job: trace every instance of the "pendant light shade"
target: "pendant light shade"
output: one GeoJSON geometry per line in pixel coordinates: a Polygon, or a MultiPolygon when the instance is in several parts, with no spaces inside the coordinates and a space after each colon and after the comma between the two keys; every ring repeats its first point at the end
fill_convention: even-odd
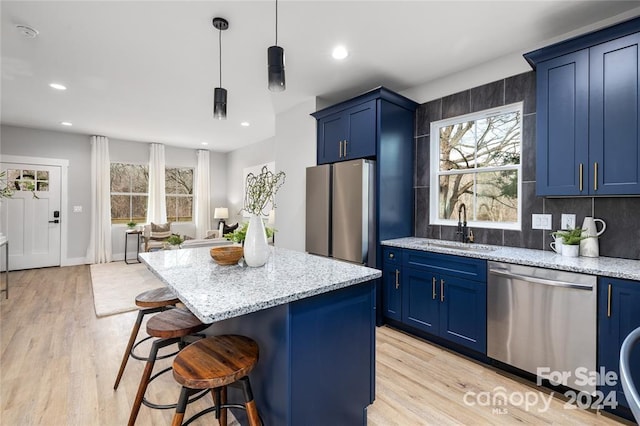
{"type": "Polygon", "coordinates": [[[278,46],[272,46],[268,48],[268,89],[275,92],[284,91],[286,87],[285,79],[284,58],[284,49],[278,46]]]}
{"type": "Polygon", "coordinates": [[[227,90],[222,87],[222,52],[221,33],[229,27],[228,21],[222,18],[217,17],[213,19],[213,26],[219,30],[219,87],[214,88],[214,105],[213,112],[214,118],[221,120],[226,119],[227,113],[227,90]]]}
{"type": "Polygon", "coordinates": [[[285,65],[284,50],[277,45],[278,29],[278,0],[276,0],[275,39],[275,45],[268,47],[268,87],[270,91],[277,92],[283,91],[286,89],[285,76],[285,65]]]}
{"type": "Polygon", "coordinates": [[[222,119],[226,119],[227,111],[227,90],[218,86],[214,91],[214,108],[213,112],[214,118],[222,120],[222,119]]]}

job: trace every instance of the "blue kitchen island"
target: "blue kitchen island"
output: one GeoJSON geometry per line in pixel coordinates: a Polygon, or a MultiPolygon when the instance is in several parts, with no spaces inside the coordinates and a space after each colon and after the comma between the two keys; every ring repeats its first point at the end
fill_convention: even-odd
{"type": "MultiPolygon", "coordinates": [[[[257,367],[250,375],[258,407],[265,425],[366,425],[366,408],[373,402],[375,394],[375,319],[374,280],[382,275],[378,270],[294,251],[273,247],[269,261],[263,267],[221,266],[214,263],[209,254],[209,248],[170,250],[139,254],[140,258],[155,275],[159,277],[200,320],[211,325],[205,333],[213,335],[232,333],[245,335],[257,341],[261,350],[257,367]]],[[[230,389],[230,400],[240,398],[230,389]]],[[[234,410],[240,420],[244,413],[234,410]]]]}

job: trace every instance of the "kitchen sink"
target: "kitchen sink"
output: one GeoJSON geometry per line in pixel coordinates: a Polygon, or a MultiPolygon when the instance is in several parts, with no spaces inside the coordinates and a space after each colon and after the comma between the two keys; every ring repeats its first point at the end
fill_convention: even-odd
{"type": "Polygon", "coordinates": [[[489,246],[472,244],[467,243],[449,242],[432,242],[428,241],[420,244],[426,247],[440,248],[458,250],[478,252],[488,252],[493,251],[497,248],[489,246]]]}

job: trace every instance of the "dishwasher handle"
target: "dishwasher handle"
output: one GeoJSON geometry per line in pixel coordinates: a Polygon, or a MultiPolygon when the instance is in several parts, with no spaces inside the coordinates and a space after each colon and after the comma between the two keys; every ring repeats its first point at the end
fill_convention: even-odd
{"type": "Polygon", "coordinates": [[[572,283],[570,282],[553,280],[530,276],[513,273],[507,270],[503,269],[490,268],[488,273],[508,278],[513,278],[535,283],[552,286],[570,288],[582,290],[592,290],[593,286],[589,284],[572,283]]]}

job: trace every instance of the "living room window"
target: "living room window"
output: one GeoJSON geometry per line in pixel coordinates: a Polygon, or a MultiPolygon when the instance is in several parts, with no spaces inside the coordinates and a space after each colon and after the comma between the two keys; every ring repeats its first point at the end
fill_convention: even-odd
{"type": "Polygon", "coordinates": [[[167,220],[170,222],[188,222],[192,221],[193,213],[193,193],[194,169],[190,168],[166,168],[165,173],[165,186],[167,213],[167,220]]]}
{"type": "Polygon", "coordinates": [[[461,203],[466,204],[468,226],[503,229],[521,229],[521,139],[522,103],[518,103],[431,123],[430,133],[431,137],[430,164],[431,168],[430,215],[430,224],[456,226],[459,220],[458,213],[461,203]]]}
{"type": "Polygon", "coordinates": [[[111,212],[112,223],[117,224],[131,222],[144,223],[146,220],[148,197],[148,187],[149,173],[147,165],[120,163],[111,163],[110,170],[111,212]]]}

